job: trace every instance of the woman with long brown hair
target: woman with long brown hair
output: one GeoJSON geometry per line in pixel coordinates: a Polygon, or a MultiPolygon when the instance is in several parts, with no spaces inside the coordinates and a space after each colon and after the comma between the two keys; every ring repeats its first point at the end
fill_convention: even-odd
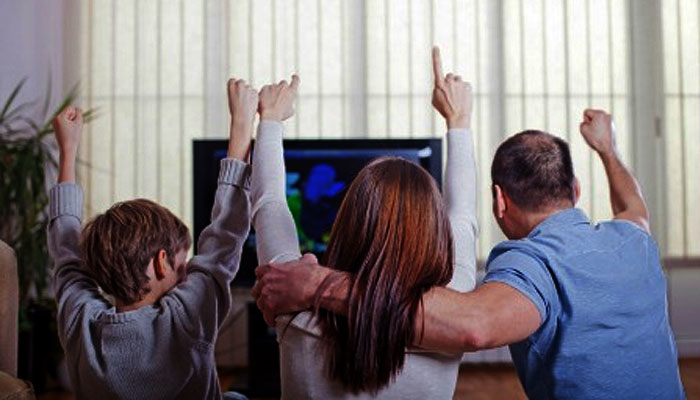
{"type": "MultiPolygon", "coordinates": [[[[332,228],[323,264],[355,275],[347,306],[347,317],[318,309],[276,319],[280,349],[283,398],[452,398],[461,354],[442,355],[409,349],[422,335],[415,317],[423,294],[433,287],[449,285],[458,291],[473,290],[475,270],[474,245],[477,230],[475,199],[475,167],[469,122],[471,111],[471,87],[455,75],[442,76],[438,53],[434,51],[435,87],[432,103],[447,121],[448,157],[446,167],[444,199],[432,177],[421,167],[405,159],[394,157],[379,158],[362,169],[350,186],[341,205],[332,228]]],[[[292,104],[299,81],[295,75],[290,86],[285,82],[264,87],[260,93],[260,122],[255,149],[252,181],[253,223],[256,229],[259,263],[282,262],[301,258],[295,225],[286,203],[282,141],[283,125],[279,123],[293,114],[292,104]]]]}

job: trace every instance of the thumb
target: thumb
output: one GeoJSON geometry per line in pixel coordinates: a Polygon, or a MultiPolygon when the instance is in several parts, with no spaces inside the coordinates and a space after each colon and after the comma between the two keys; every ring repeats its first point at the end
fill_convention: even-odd
{"type": "Polygon", "coordinates": [[[78,110],[74,107],[69,105],[70,106],[67,106],[63,114],[64,118],[69,121],[73,121],[75,119],[76,115],[76,110],[78,110]]]}
{"type": "Polygon", "coordinates": [[[318,264],[318,261],[316,256],[312,253],[305,253],[302,258],[301,261],[305,262],[306,263],[311,263],[318,264]]]}
{"type": "Polygon", "coordinates": [[[82,124],[83,122],[83,113],[82,109],[78,108],[76,108],[75,111],[74,122],[78,124],[82,124]]]}
{"type": "Polygon", "coordinates": [[[276,325],[275,319],[275,315],[273,313],[269,312],[263,312],[263,315],[264,319],[268,326],[273,327],[273,329],[276,325]]]}
{"type": "Polygon", "coordinates": [[[265,274],[269,271],[270,267],[269,263],[264,265],[261,265],[257,267],[256,266],[255,272],[254,270],[257,279],[260,279],[265,276],[265,274]]]}
{"type": "Polygon", "coordinates": [[[251,290],[251,294],[253,297],[253,298],[257,300],[259,297],[261,293],[261,284],[259,280],[256,280],[254,285],[252,289],[251,290]]]}

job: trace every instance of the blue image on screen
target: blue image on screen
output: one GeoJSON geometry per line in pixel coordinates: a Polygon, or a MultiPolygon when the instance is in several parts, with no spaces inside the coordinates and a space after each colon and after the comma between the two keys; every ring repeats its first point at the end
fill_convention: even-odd
{"type": "MultiPolygon", "coordinates": [[[[430,157],[431,148],[409,149],[363,149],[359,150],[345,149],[341,150],[327,149],[284,150],[286,174],[286,198],[289,209],[295,223],[301,252],[312,252],[320,255],[325,252],[334,220],[348,188],[357,173],[372,160],[382,156],[398,156],[417,163],[423,158],[430,157]]],[[[255,235],[253,231],[244,246],[255,249],[255,235]]],[[[225,157],[226,151],[219,151],[216,155],[217,159],[225,157]]]]}
{"type": "MultiPolygon", "coordinates": [[[[439,188],[442,177],[442,140],[436,138],[386,139],[285,139],[286,199],[294,220],[302,252],[312,252],[323,261],[333,224],[345,195],[357,173],[371,161],[382,156],[398,156],[415,162],[423,167],[437,182],[439,188]]],[[[193,237],[196,242],[202,231],[210,221],[216,190],[221,159],[227,156],[228,141],[221,139],[193,140],[193,237]]],[[[258,265],[254,227],[251,227],[250,237],[244,242],[241,254],[240,268],[232,285],[250,287],[255,280],[254,268],[258,265]]],[[[255,142],[251,150],[255,158],[255,142]]]]}

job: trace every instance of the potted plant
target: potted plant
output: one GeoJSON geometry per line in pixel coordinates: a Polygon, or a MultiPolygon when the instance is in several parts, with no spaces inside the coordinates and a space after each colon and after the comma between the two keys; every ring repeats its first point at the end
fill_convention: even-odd
{"type": "MultiPolygon", "coordinates": [[[[20,335],[18,377],[32,381],[37,391],[41,392],[45,385],[47,373],[53,372],[62,355],[56,328],[56,306],[54,301],[46,292],[50,268],[50,262],[46,239],[46,229],[48,221],[48,200],[47,189],[52,182],[58,164],[56,143],[52,136],[51,120],[77,98],[77,86],[66,95],[56,109],[50,112],[51,92],[51,79],[41,105],[34,101],[17,104],[17,98],[27,79],[23,79],[15,87],[0,108],[0,239],[12,247],[17,255],[20,297],[19,337],[20,335]]],[[[94,118],[94,110],[89,110],[84,114],[86,122],[94,118]]]]}

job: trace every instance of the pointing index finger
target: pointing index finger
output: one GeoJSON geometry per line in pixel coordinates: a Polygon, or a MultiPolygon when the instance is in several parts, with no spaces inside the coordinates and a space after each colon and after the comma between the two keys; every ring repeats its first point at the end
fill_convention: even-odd
{"type": "Polygon", "coordinates": [[[439,47],[434,45],[432,52],[433,69],[434,75],[434,79],[436,86],[442,82],[443,78],[442,65],[439,47]]]}
{"type": "Polygon", "coordinates": [[[300,78],[295,74],[292,75],[291,83],[290,87],[294,90],[296,91],[298,87],[300,82],[300,78]]]}

